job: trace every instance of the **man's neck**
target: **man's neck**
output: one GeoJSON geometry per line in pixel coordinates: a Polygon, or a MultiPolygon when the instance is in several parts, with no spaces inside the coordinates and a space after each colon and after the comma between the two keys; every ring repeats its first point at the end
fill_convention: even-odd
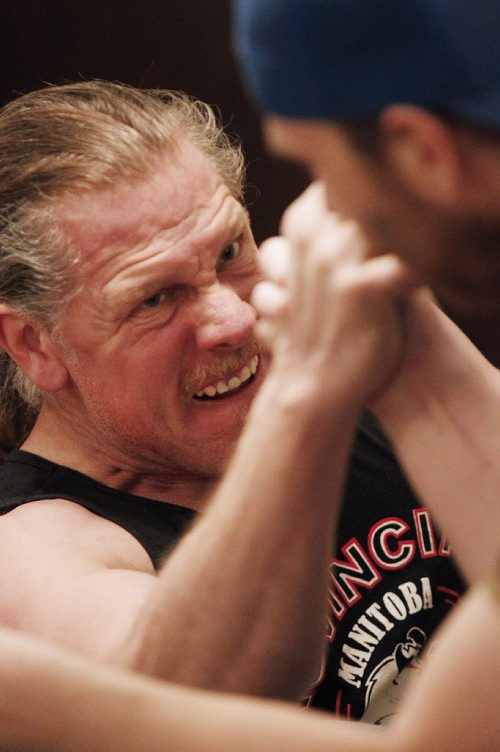
{"type": "Polygon", "coordinates": [[[60,465],[67,467],[90,477],[106,486],[134,495],[167,502],[199,511],[204,508],[211,494],[217,479],[158,462],[145,463],[137,460],[130,461],[124,456],[118,457],[94,446],[89,448],[84,440],[76,441],[71,432],[66,429],[50,409],[42,408],[33,429],[20,448],[60,465]]]}

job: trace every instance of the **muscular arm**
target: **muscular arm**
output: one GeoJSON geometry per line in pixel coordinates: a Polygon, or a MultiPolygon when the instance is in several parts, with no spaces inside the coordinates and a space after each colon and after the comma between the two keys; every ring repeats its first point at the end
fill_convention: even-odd
{"type": "Polygon", "coordinates": [[[375,410],[392,439],[402,463],[416,490],[431,508],[434,516],[449,538],[455,555],[468,580],[475,581],[489,571],[497,553],[500,536],[500,508],[498,503],[500,440],[500,375],[449,320],[426,297],[420,297],[408,310],[407,328],[408,334],[406,355],[397,377],[375,405],[375,410]]]}
{"type": "Polygon", "coordinates": [[[131,632],[131,665],[144,671],[198,685],[276,696],[301,698],[316,676],[324,645],[326,576],[345,463],[357,415],[339,411],[335,421],[318,388],[303,375],[288,380],[273,371],[254,404],[248,425],[226,476],[208,508],[167,561],[150,596],[142,608],[131,632]]]}
{"type": "Polygon", "coordinates": [[[424,661],[421,671],[404,698],[391,730],[406,743],[400,749],[414,752],[430,749],[445,752],[467,752],[471,750],[497,750],[500,736],[500,718],[498,712],[500,697],[499,677],[500,673],[500,571],[498,560],[494,571],[490,570],[480,583],[475,584],[437,632],[433,646],[424,661]]]}

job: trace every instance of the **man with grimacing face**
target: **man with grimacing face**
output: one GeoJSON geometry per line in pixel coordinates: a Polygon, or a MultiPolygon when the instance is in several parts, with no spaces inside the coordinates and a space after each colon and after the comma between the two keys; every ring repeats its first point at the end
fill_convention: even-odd
{"type": "MultiPolygon", "coordinates": [[[[357,718],[365,712],[368,676],[417,627],[428,637],[451,603],[439,587],[458,593],[462,586],[442,537],[395,465],[389,445],[368,415],[357,434],[346,484],[344,472],[358,416],[340,420],[334,398],[337,386],[310,365],[327,357],[319,327],[311,338],[291,337],[269,366],[254,334],[255,312],[249,298],[261,275],[246,212],[241,203],[241,154],[223,137],[208,107],[172,92],[145,92],[104,81],[45,88],[13,101],[0,113],[0,141],[9,160],[3,178],[1,337],[5,400],[16,405],[25,433],[1,467],[3,571],[0,579],[2,624],[37,634],[108,662],[195,686],[308,701],[357,718]],[[376,634],[377,644],[366,661],[357,654],[359,629],[376,634]],[[340,529],[337,520],[343,493],[346,499],[340,529]],[[332,582],[327,609],[324,576],[332,582]],[[390,609],[397,608],[400,619],[391,621],[390,609]],[[332,645],[325,668],[325,643],[332,645]]],[[[383,676],[392,689],[394,675],[383,676]]]]}

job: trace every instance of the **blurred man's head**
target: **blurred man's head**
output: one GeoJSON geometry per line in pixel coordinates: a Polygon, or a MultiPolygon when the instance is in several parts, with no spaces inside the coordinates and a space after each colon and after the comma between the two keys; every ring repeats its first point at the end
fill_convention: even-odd
{"type": "Polygon", "coordinates": [[[451,115],[495,128],[500,128],[500,99],[498,29],[500,10],[495,0],[322,0],[235,0],[235,38],[237,50],[250,88],[264,112],[292,119],[354,121],[376,116],[388,105],[401,102],[444,111],[451,115]]]}
{"type": "Polygon", "coordinates": [[[266,137],[273,150],[305,164],[314,178],[326,181],[330,207],[357,219],[371,238],[385,250],[397,251],[432,284],[444,305],[460,317],[485,317],[500,313],[500,199],[500,47],[497,40],[500,8],[494,0],[261,0],[236,0],[235,43],[249,89],[263,113],[266,137]]]}

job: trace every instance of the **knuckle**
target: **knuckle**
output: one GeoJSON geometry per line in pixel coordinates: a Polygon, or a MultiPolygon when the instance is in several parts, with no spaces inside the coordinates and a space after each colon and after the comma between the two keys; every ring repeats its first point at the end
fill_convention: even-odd
{"type": "Polygon", "coordinates": [[[279,229],[281,235],[293,240],[305,234],[307,234],[304,229],[304,224],[307,217],[303,213],[301,205],[295,202],[286,208],[282,216],[279,229]]]}
{"type": "Polygon", "coordinates": [[[260,264],[262,269],[267,276],[280,280],[286,278],[289,269],[290,261],[291,247],[289,242],[284,238],[276,237],[267,240],[261,247],[261,253],[260,264]]]}
{"type": "Polygon", "coordinates": [[[306,244],[308,240],[314,233],[316,227],[321,218],[327,211],[324,187],[320,182],[314,182],[294,201],[284,211],[280,225],[280,232],[294,241],[300,244],[306,244]]]}
{"type": "Polygon", "coordinates": [[[331,293],[335,296],[336,300],[346,300],[352,298],[357,295],[363,286],[363,276],[359,273],[359,269],[351,266],[341,266],[331,277],[331,293]]]}

